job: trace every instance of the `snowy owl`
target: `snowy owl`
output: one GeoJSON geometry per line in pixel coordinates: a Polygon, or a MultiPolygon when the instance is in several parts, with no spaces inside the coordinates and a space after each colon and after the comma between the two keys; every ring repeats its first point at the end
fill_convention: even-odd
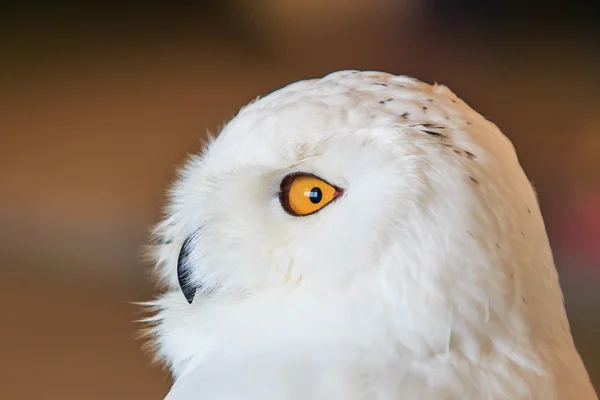
{"type": "Polygon", "coordinates": [[[429,85],[409,77],[370,71],[338,71],[324,77],[293,83],[245,106],[206,147],[203,153],[189,160],[172,189],[164,220],[156,226],[155,259],[166,292],[153,302],[150,333],[157,357],[169,367],[175,381],[166,399],[337,400],[442,400],[487,399],[591,400],[597,398],[570,331],[557,274],[537,199],[510,142],[497,128],[442,85],[429,85]]]}

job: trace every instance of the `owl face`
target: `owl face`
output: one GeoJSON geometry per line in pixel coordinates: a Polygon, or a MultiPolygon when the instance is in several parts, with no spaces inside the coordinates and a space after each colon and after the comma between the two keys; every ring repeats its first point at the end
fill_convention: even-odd
{"type": "MultiPolygon", "coordinates": [[[[415,207],[424,193],[421,159],[414,155],[419,151],[415,144],[389,147],[394,133],[392,127],[350,127],[321,130],[312,127],[291,137],[284,133],[295,130],[302,117],[294,107],[272,115],[281,122],[266,118],[257,124],[244,125],[245,113],[239,115],[240,121],[228,126],[200,157],[189,165],[175,190],[172,215],[180,216],[181,232],[178,236],[183,242],[178,258],[178,284],[190,301],[197,289],[207,292],[230,291],[251,291],[274,285],[305,285],[326,288],[333,282],[343,286],[359,272],[377,263],[381,250],[390,239],[394,225],[415,207]]],[[[313,119],[326,118],[329,110],[316,107],[313,119]]]]}
{"type": "Polygon", "coordinates": [[[511,279],[519,275],[529,288],[545,286],[536,275],[555,273],[534,192],[521,169],[511,143],[499,130],[442,86],[431,86],[408,77],[374,72],[341,71],[317,80],[300,81],[245,106],[203,151],[188,162],[172,190],[164,221],[155,229],[159,242],[156,253],[159,274],[168,290],[160,305],[158,336],[160,352],[176,370],[220,340],[236,332],[232,321],[239,321],[246,342],[255,328],[258,339],[266,332],[260,321],[244,322],[245,315],[268,316],[272,339],[291,336],[303,331],[298,343],[312,343],[309,338],[312,333],[316,341],[339,342],[339,332],[379,326],[381,332],[393,331],[413,352],[442,351],[448,347],[448,335],[430,332],[445,332],[463,314],[471,326],[479,321],[491,330],[510,325],[520,330],[519,320],[489,323],[489,315],[505,315],[517,293],[511,279]],[[245,311],[222,326],[217,320],[228,313],[209,304],[256,298],[265,293],[279,293],[266,303],[244,302],[245,311]],[[205,333],[209,326],[221,326],[221,333],[205,333]],[[299,299],[320,299],[317,307],[299,299]],[[514,261],[515,253],[525,260],[517,266],[514,261]],[[321,326],[320,331],[306,331],[306,326],[321,326]],[[534,266],[534,256],[547,260],[534,266]],[[390,314],[385,326],[378,317],[390,314]],[[287,332],[277,336],[275,326],[287,332]]]}

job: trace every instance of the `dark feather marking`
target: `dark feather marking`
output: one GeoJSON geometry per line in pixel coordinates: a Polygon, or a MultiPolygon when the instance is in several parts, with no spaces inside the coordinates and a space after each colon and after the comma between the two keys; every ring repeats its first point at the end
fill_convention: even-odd
{"type": "Polygon", "coordinates": [[[527,210],[530,215],[531,213],[531,211],[529,207],[527,207],[527,210]]]}
{"type": "Polygon", "coordinates": [[[469,158],[473,159],[477,157],[472,153],[468,151],[465,150],[465,152],[469,158]]]}
{"type": "Polygon", "coordinates": [[[375,85],[380,86],[388,87],[387,86],[387,84],[383,83],[375,83],[375,85]]]}
{"type": "Polygon", "coordinates": [[[393,98],[390,98],[385,100],[379,101],[379,104],[383,104],[387,102],[389,102],[393,100],[393,98]]]}
{"type": "Polygon", "coordinates": [[[411,114],[407,112],[403,112],[405,113],[401,114],[401,117],[405,119],[411,114]]]}
{"type": "Polygon", "coordinates": [[[453,150],[456,154],[461,155],[462,154],[460,150],[456,149],[453,149],[453,150]]]}
{"type": "Polygon", "coordinates": [[[470,180],[477,184],[479,184],[479,183],[476,179],[471,176],[468,178],[472,179],[470,180]]]}
{"type": "Polygon", "coordinates": [[[440,133],[428,130],[422,130],[422,132],[423,132],[430,135],[434,136],[443,137],[447,137],[445,136],[440,133]]]}
{"type": "Polygon", "coordinates": [[[421,126],[427,128],[441,129],[445,129],[445,127],[432,123],[424,123],[422,124],[415,124],[410,126],[412,127],[417,126],[421,126]]]}

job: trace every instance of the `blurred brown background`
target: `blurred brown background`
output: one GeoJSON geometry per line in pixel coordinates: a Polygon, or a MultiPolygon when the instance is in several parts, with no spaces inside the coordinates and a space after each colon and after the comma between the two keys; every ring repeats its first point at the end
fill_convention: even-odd
{"type": "Polygon", "coordinates": [[[149,299],[154,292],[141,256],[149,227],[158,220],[166,189],[186,154],[200,150],[200,140],[207,129],[214,132],[246,102],[291,81],[322,75],[337,69],[372,69],[412,75],[427,81],[445,83],[481,113],[498,124],[514,142],[523,166],[537,188],[562,281],[575,339],[597,388],[600,382],[600,14],[592,2],[577,1],[361,0],[219,0],[158,6],[122,2],[118,5],[96,2],[3,3],[0,7],[0,305],[0,399],[162,399],[169,385],[167,374],[152,366],[134,338],[136,309],[127,302],[149,299]]]}

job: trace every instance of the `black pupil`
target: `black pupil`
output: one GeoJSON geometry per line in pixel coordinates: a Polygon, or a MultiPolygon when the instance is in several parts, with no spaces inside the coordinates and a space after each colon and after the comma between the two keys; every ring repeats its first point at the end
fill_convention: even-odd
{"type": "Polygon", "coordinates": [[[318,187],[314,187],[309,193],[309,195],[310,201],[314,204],[318,204],[322,199],[322,191],[318,187]]]}

